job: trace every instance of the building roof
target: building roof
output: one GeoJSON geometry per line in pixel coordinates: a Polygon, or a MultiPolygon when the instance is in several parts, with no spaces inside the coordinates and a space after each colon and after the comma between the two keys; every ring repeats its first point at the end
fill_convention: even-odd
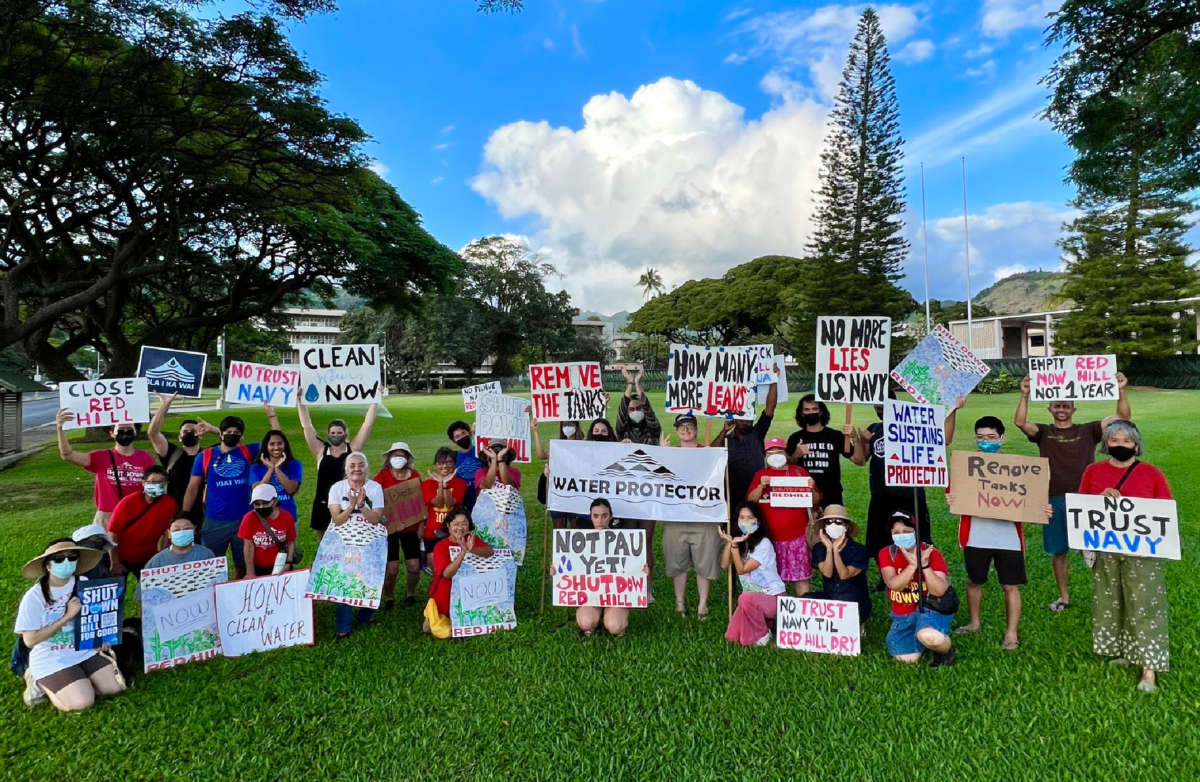
{"type": "Polygon", "coordinates": [[[280,313],[286,315],[299,315],[330,316],[339,317],[345,315],[347,311],[340,309],[321,309],[299,308],[284,308],[279,310],[280,313]]]}
{"type": "Polygon", "coordinates": [[[49,391],[48,387],[18,373],[0,369],[0,390],[11,392],[26,392],[49,391]]]}

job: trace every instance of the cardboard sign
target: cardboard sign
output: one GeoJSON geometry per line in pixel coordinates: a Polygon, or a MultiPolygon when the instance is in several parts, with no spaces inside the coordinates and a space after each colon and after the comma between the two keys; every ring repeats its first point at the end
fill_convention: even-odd
{"type": "Polygon", "coordinates": [[[593,498],[604,497],[611,501],[614,518],[693,522],[727,522],[728,514],[725,480],[727,450],[723,448],[685,448],[557,439],[550,442],[550,475],[548,480],[547,507],[551,510],[587,515],[593,498]]]}
{"type": "Polygon", "coordinates": [[[82,605],[81,612],[74,618],[74,648],[78,650],[98,650],[103,644],[120,645],[124,612],[125,579],[121,577],[100,579],[80,580],[76,594],[82,605]]]}
{"type": "Polygon", "coordinates": [[[199,398],[201,394],[207,359],[207,353],[176,350],[146,346],[142,346],[136,376],[146,378],[148,390],[169,394],[175,393],[182,397],[199,398]]]}
{"type": "Polygon", "coordinates": [[[922,404],[943,404],[953,407],[958,397],[966,397],[990,371],[990,367],[973,353],[939,323],[891,373],[891,378],[922,404]]]}
{"type": "Polygon", "coordinates": [[[773,368],[773,349],[768,346],[745,346],[713,347],[671,344],[668,364],[665,411],[671,412],[693,412],[699,415],[721,417],[731,414],[737,420],[754,420],[757,398],[756,387],[764,374],[765,361],[760,348],[765,347],[772,350],[770,358],[773,368]]]}
{"type": "Polygon", "coordinates": [[[342,345],[302,345],[297,348],[300,358],[300,383],[302,390],[302,397],[307,405],[325,405],[381,402],[380,350],[377,344],[346,344],[342,345]]]}
{"type": "Polygon", "coordinates": [[[242,361],[231,361],[228,370],[228,381],[225,393],[225,402],[259,405],[267,404],[277,407],[296,407],[300,377],[300,371],[293,367],[272,366],[242,361]]]}
{"type": "Polygon", "coordinates": [[[953,490],[949,510],[953,514],[1040,524],[1049,523],[1042,507],[1049,503],[1049,462],[1046,458],[997,453],[989,454],[977,451],[957,450],[951,453],[951,486],[953,490]]]}
{"type": "Polygon", "coordinates": [[[494,549],[508,550],[517,565],[523,564],[527,543],[527,525],[524,501],[520,491],[511,486],[498,484],[479,493],[472,511],[472,519],[476,525],[475,534],[484,540],[494,549]]]}
{"type": "MultiPolygon", "coordinates": [[[[452,637],[473,637],[515,628],[517,624],[515,613],[515,590],[517,567],[509,550],[496,549],[491,557],[482,558],[468,552],[451,581],[450,612],[452,637]]],[[[450,547],[451,558],[458,556],[458,547],[450,547]]]]}
{"type": "Polygon", "coordinates": [[[796,476],[771,476],[769,487],[769,503],[772,507],[801,508],[810,508],[814,506],[814,492],[811,485],[812,479],[808,477],[796,476]]]}
{"type": "Polygon", "coordinates": [[[776,644],[779,648],[818,653],[846,656],[858,656],[861,651],[860,626],[858,604],[854,602],[802,598],[780,595],[777,600],[777,621],[776,644]]]}
{"type": "Polygon", "coordinates": [[[1103,355],[1058,356],[1043,358],[1029,358],[1030,399],[1035,402],[1116,400],[1120,397],[1116,378],[1117,364],[1115,355],[1103,355]]]}
{"type": "Polygon", "coordinates": [[[477,399],[476,420],[476,447],[481,454],[491,442],[501,440],[516,453],[516,463],[531,463],[531,438],[530,421],[526,409],[531,404],[523,398],[499,394],[487,394],[477,399]]]}
{"type": "Polygon", "coordinates": [[[883,404],[886,398],[890,355],[890,318],[866,316],[858,317],[834,317],[822,316],[817,319],[815,398],[819,401],[858,404],[883,404]]]}
{"type": "Polygon", "coordinates": [[[313,561],[305,589],[305,598],[374,609],[379,607],[386,567],[387,547],[387,531],[384,525],[370,523],[354,517],[349,521],[341,525],[331,525],[322,538],[313,561]]]}
{"type": "Polygon", "coordinates": [[[477,407],[477,399],[486,394],[501,394],[502,392],[500,381],[490,381],[490,382],[468,386],[461,389],[462,397],[465,412],[475,412],[477,407]]]}
{"type": "Polygon", "coordinates": [[[564,363],[530,365],[531,397],[533,413],[538,421],[586,421],[607,416],[608,396],[604,391],[600,364],[596,362],[572,362],[564,363]]]}
{"type": "Polygon", "coordinates": [[[217,656],[221,651],[212,586],[227,581],[227,564],[224,556],[209,559],[143,570],[140,585],[142,609],[144,667],[147,673],[217,656]]]}
{"type": "Polygon", "coordinates": [[[552,604],[556,606],[580,606],[646,608],[648,604],[645,540],[645,531],[640,529],[620,529],[592,530],[554,529],[552,604]]]}
{"type": "Polygon", "coordinates": [[[906,487],[948,486],[949,472],[946,457],[944,424],[945,408],[939,405],[923,405],[886,399],[884,414],[884,460],[886,485],[906,487]]]}
{"type": "Polygon", "coordinates": [[[423,497],[420,480],[414,477],[384,488],[384,517],[389,533],[405,531],[425,520],[427,516],[427,509],[423,497]]]}
{"type": "Polygon", "coordinates": [[[120,378],[65,382],[59,385],[59,405],[75,415],[63,425],[64,430],[92,427],[110,427],[121,424],[143,423],[150,421],[147,384],[146,378],[120,378]]]}
{"type": "Polygon", "coordinates": [[[1112,498],[1101,495],[1072,494],[1066,494],[1067,531],[1069,548],[1140,557],[1181,560],[1177,504],[1174,500],[1125,497],[1112,498]]]}
{"type": "Polygon", "coordinates": [[[299,645],[311,645],[315,643],[312,600],[304,595],[309,571],[303,570],[215,585],[214,594],[218,629],[224,656],[235,657],[254,652],[299,645]]]}
{"type": "MultiPolygon", "coordinates": [[[[774,355],[773,363],[777,386],[777,405],[789,401],[789,392],[786,373],[785,357],[781,355],[774,355]]],[[[761,384],[756,387],[756,398],[757,404],[760,408],[765,405],[770,388],[770,382],[761,384]]]]}

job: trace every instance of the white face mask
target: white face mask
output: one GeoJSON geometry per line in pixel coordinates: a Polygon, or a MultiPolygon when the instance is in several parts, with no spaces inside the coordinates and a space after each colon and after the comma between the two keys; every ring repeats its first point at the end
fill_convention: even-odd
{"type": "Polygon", "coordinates": [[[783,468],[787,463],[786,455],[778,453],[774,453],[766,457],[766,463],[771,467],[777,469],[783,468]]]}
{"type": "Polygon", "coordinates": [[[573,437],[576,433],[578,429],[574,426],[568,425],[564,425],[561,430],[564,437],[568,438],[573,437]]]}
{"type": "Polygon", "coordinates": [[[629,413],[630,420],[635,423],[641,423],[645,417],[645,413],[641,410],[634,410],[629,413]]]}
{"type": "Polygon", "coordinates": [[[403,456],[392,456],[389,461],[391,468],[398,470],[403,469],[407,463],[407,458],[403,456]]]}
{"type": "Polygon", "coordinates": [[[847,528],[842,523],[831,522],[825,526],[825,534],[832,540],[837,540],[843,537],[847,528]]]}

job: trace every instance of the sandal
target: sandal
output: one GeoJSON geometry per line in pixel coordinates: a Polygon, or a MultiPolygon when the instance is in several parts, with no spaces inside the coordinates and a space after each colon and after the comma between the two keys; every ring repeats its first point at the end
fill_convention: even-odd
{"type": "Polygon", "coordinates": [[[688,619],[688,612],[686,608],[677,608],[676,611],[679,616],[683,619],[688,619]]]}
{"type": "Polygon", "coordinates": [[[709,619],[709,615],[707,611],[697,611],[697,620],[700,622],[705,622],[709,619]]]}
{"type": "Polygon", "coordinates": [[[981,628],[972,628],[968,625],[961,625],[953,630],[953,633],[957,635],[978,634],[981,630],[981,628]]]}
{"type": "Polygon", "coordinates": [[[1059,598],[1049,604],[1049,610],[1054,613],[1061,613],[1070,607],[1070,603],[1059,598]]]}
{"type": "Polygon", "coordinates": [[[1002,649],[1006,651],[1012,651],[1018,649],[1021,645],[1019,640],[1015,641],[1009,641],[1002,643],[1002,649]]]}
{"type": "Polygon", "coordinates": [[[588,638],[592,637],[594,630],[582,630],[582,628],[579,632],[581,638],[588,638]]]}

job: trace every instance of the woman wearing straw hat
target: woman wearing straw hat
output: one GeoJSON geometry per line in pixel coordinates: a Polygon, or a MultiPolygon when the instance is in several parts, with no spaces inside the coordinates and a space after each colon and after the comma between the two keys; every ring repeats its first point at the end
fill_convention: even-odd
{"type": "Polygon", "coordinates": [[[384,521],[388,530],[386,568],[382,594],[382,608],[386,611],[394,606],[394,597],[402,552],[406,571],[405,605],[414,605],[416,589],[420,576],[421,526],[427,515],[422,489],[421,474],[415,469],[411,447],[405,441],[396,441],[383,453],[385,465],[373,478],[382,488],[384,495],[384,521]]]}
{"type": "Polygon", "coordinates": [[[74,572],[93,569],[102,556],[101,552],[77,544],[68,538],[52,540],[40,555],[30,560],[21,571],[25,578],[38,580],[21,598],[14,630],[31,649],[26,678],[25,702],[30,705],[40,702],[43,691],[59,711],[81,711],[93,705],[96,694],[116,695],[126,688],[113,662],[95,650],[74,650],[73,621],[83,608],[75,594],[78,578],[74,572]]]}
{"type": "Polygon", "coordinates": [[[856,540],[860,531],[858,526],[850,517],[846,508],[839,504],[829,504],[820,518],[810,530],[809,535],[814,542],[812,549],[812,563],[822,576],[822,590],[809,594],[811,598],[836,600],[857,603],[859,608],[859,622],[864,625],[870,616],[872,608],[866,575],[870,557],[865,545],[856,540]]]}

